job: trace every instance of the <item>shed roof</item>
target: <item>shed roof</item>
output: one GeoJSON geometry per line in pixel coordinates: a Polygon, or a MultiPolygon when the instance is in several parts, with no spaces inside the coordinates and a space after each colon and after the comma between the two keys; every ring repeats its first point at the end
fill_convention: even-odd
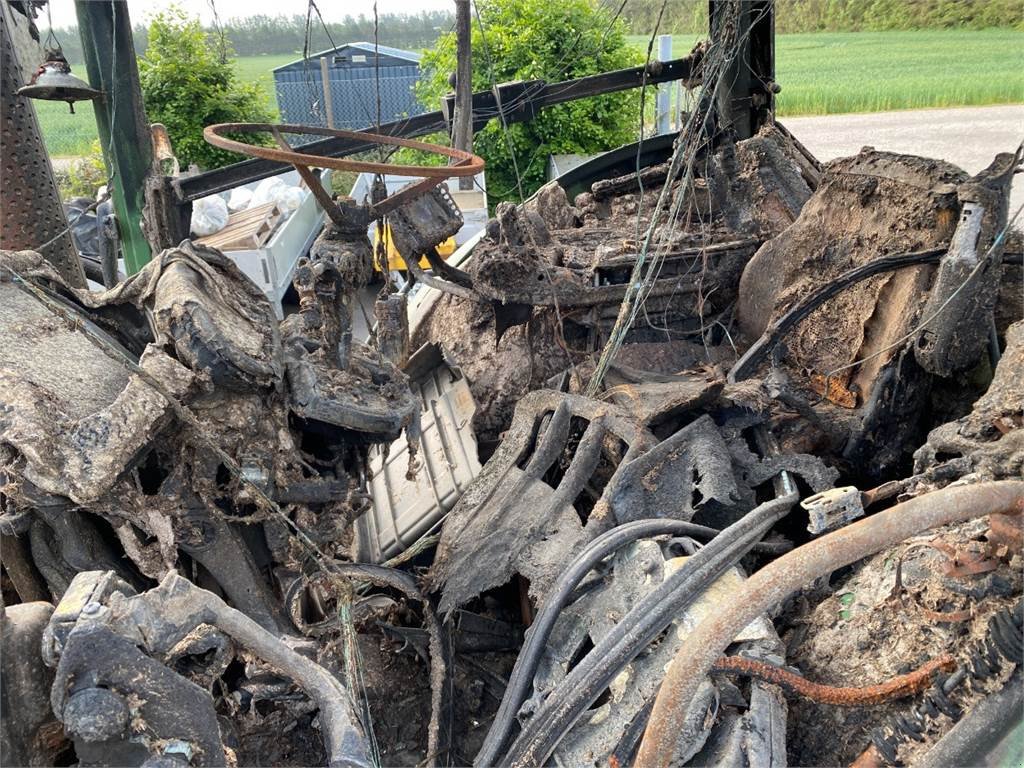
{"type": "MultiPolygon", "coordinates": [[[[310,54],[307,59],[313,60],[325,56],[340,53],[350,49],[362,51],[372,54],[376,51],[380,55],[401,59],[413,63],[419,63],[421,55],[415,52],[382,45],[375,46],[369,42],[350,42],[337,47],[310,54]]],[[[276,72],[300,63],[305,59],[300,58],[276,68],[272,71],[276,72]]]]}

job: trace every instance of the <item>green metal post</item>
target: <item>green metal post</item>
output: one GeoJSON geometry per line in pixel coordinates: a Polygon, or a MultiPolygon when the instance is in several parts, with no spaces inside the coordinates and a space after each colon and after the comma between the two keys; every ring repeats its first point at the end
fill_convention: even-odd
{"type": "Polygon", "coordinates": [[[104,91],[104,97],[93,101],[100,140],[108,173],[112,175],[111,190],[127,274],[134,274],[151,259],[151,250],[141,226],[145,197],[145,182],[152,163],[152,145],[144,108],[126,0],[75,0],[75,4],[89,82],[93,87],[104,91]]]}

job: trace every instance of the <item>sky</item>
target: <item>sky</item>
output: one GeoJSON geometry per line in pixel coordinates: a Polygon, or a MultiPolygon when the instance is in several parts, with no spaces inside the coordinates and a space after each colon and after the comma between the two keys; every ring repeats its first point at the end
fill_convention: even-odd
{"type": "MultiPolygon", "coordinates": [[[[210,5],[212,1],[221,20],[258,15],[305,15],[307,6],[306,0],[176,0],[177,4],[191,14],[198,15],[205,24],[212,24],[214,15],[210,5]]],[[[347,15],[357,16],[361,13],[372,18],[374,0],[318,0],[317,6],[326,21],[340,21],[347,15]]],[[[416,13],[422,10],[454,9],[454,0],[377,0],[378,14],[401,13],[416,13]]],[[[161,10],[172,4],[172,0],[128,0],[129,13],[132,21],[144,21],[148,14],[161,10]]],[[[54,27],[68,27],[77,23],[73,0],[50,0],[54,27]]],[[[37,20],[37,25],[42,29],[46,28],[45,10],[37,20]]]]}

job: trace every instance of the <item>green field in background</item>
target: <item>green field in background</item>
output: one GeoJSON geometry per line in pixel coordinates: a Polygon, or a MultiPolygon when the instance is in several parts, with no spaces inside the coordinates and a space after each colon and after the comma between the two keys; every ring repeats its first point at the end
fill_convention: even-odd
{"type": "MultiPolygon", "coordinates": [[[[824,114],[1024,102],[1024,33],[1010,30],[931,30],[923,31],[794,34],[777,36],[777,80],[782,88],[777,105],[780,116],[824,114]]],[[[48,148],[53,156],[74,156],[86,153],[96,134],[91,105],[79,104],[77,115],[70,115],[64,103],[35,102],[48,148]]],[[[296,59],[294,55],[240,57],[235,64],[242,79],[261,83],[271,104],[275,103],[272,69],[296,59]]],[[[698,37],[677,35],[673,40],[673,56],[685,55],[698,37]]],[[[629,39],[645,51],[649,38],[633,36],[629,39]]],[[[85,72],[81,65],[74,66],[77,72],[85,72]]]]}
{"type": "MultiPolygon", "coordinates": [[[[1024,32],[1009,30],[930,30],[910,31],[841,33],[816,33],[779,35],[776,40],[776,79],[782,89],[777,101],[777,113],[782,116],[870,112],[922,108],[983,105],[1024,102],[1024,32]]],[[[673,56],[683,56],[691,50],[697,36],[677,36],[673,38],[673,56]]],[[[629,38],[646,51],[649,38],[635,37],[629,38]]]]}

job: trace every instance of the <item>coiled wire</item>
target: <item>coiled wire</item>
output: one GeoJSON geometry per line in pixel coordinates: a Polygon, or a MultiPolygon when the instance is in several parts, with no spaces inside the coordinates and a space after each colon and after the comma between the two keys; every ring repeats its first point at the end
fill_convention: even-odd
{"type": "Polygon", "coordinates": [[[1019,601],[1013,609],[1005,609],[990,617],[986,636],[969,647],[965,663],[946,677],[939,676],[917,705],[907,713],[895,716],[887,725],[874,731],[871,740],[881,760],[890,765],[898,765],[898,748],[910,740],[923,742],[929,722],[943,713],[956,723],[963,715],[963,711],[950,695],[966,681],[971,688],[978,688],[980,684],[1000,674],[1007,664],[1016,665],[1024,663],[1024,601],[1019,601]]]}

